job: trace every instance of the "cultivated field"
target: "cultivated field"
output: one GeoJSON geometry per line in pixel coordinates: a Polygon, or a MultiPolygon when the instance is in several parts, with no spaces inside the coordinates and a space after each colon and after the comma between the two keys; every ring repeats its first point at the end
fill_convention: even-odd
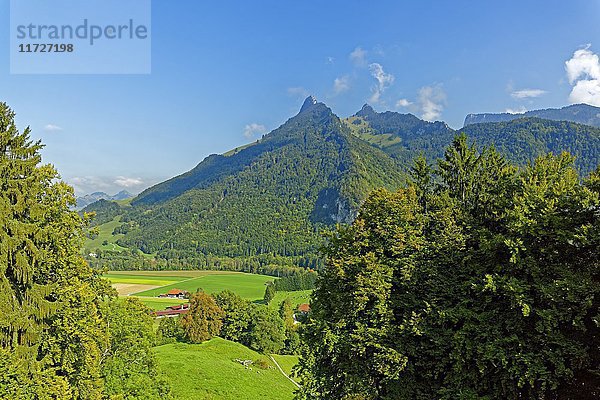
{"type": "MultiPolygon", "coordinates": [[[[296,388],[273,364],[268,357],[255,352],[240,344],[219,338],[215,338],[201,344],[192,344],[178,343],[159,346],[154,349],[158,359],[159,366],[162,372],[172,384],[174,398],[182,399],[229,400],[256,399],[284,400],[293,398],[293,393],[296,388]],[[265,360],[271,368],[263,369],[253,366],[246,368],[233,359],[250,360],[265,360]]],[[[287,359],[278,356],[277,360],[281,359],[285,361],[285,369],[291,369],[290,364],[294,358],[287,359]]]]}
{"type": "Polygon", "coordinates": [[[250,301],[259,301],[264,297],[265,283],[277,279],[269,276],[226,271],[113,271],[103,276],[109,280],[121,296],[135,296],[151,308],[159,310],[171,305],[176,305],[186,300],[158,298],[159,294],[165,293],[172,289],[179,289],[194,292],[199,288],[208,293],[215,293],[224,290],[229,290],[250,301]]]}
{"type": "Polygon", "coordinates": [[[199,287],[207,293],[215,293],[224,290],[230,290],[236,293],[243,298],[250,300],[258,300],[263,298],[265,289],[265,283],[276,279],[269,276],[241,273],[233,274],[213,274],[202,276],[195,278],[189,278],[181,281],[157,288],[137,293],[136,296],[155,297],[172,289],[180,289],[195,292],[199,287]]]}

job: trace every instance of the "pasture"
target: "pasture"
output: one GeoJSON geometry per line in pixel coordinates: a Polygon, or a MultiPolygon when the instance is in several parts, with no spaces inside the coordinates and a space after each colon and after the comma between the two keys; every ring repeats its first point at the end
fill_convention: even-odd
{"type": "Polygon", "coordinates": [[[298,363],[300,357],[296,355],[281,355],[273,354],[272,356],[280,366],[285,373],[292,378],[294,378],[293,369],[298,363]]]}
{"type": "Polygon", "coordinates": [[[228,400],[253,399],[263,399],[282,400],[293,399],[293,393],[296,388],[273,364],[269,358],[254,351],[240,344],[219,338],[214,338],[204,343],[198,344],[177,343],[160,346],[154,349],[161,372],[172,384],[174,398],[181,399],[228,400]],[[253,366],[247,368],[233,359],[250,360],[255,361],[260,359],[266,361],[270,368],[264,369],[253,366]]]}
{"type": "Polygon", "coordinates": [[[250,301],[261,301],[264,295],[265,284],[277,278],[269,276],[227,271],[112,271],[102,277],[108,279],[121,296],[135,296],[152,309],[163,309],[167,306],[180,304],[183,300],[158,298],[159,294],[165,293],[172,289],[186,290],[193,293],[200,288],[208,293],[215,293],[225,290],[229,290],[250,301]]]}
{"type": "Polygon", "coordinates": [[[243,273],[230,273],[226,274],[211,274],[202,276],[195,278],[190,278],[157,288],[152,289],[136,293],[137,296],[148,297],[155,297],[172,289],[179,289],[194,292],[199,288],[210,294],[225,290],[229,290],[237,294],[243,298],[253,301],[262,299],[264,295],[266,282],[273,281],[275,278],[268,276],[243,273]]]}
{"type": "Polygon", "coordinates": [[[272,301],[269,303],[269,307],[279,309],[280,305],[286,298],[290,298],[290,299],[295,308],[296,307],[301,304],[306,303],[310,303],[310,296],[313,290],[304,290],[300,291],[284,291],[276,292],[276,294],[272,301]]]}
{"type": "Polygon", "coordinates": [[[113,220],[98,226],[98,235],[94,238],[87,238],[84,245],[85,251],[91,251],[96,249],[105,250],[122,251],[127,249],[116,244],[117,240],[124,236],[123,234],[114,235],[112,234],[115,228],[121,225],[120,216],[116,216],[113,220]]]}

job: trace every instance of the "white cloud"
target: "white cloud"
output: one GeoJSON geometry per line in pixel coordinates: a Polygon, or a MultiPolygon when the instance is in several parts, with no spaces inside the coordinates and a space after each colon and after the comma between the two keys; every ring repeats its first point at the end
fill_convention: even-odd
{"type": "Polygon", "coordinates": [[[267,132],[267,128],[264,125],[256,123],[250,123],[252,124],[247,124],[244,128],[243,134],[246,138],[250,139],[256,135],[261,135],[267,132]]]}
{"type": "Polygon", "coordinates": [[[366,58],[367,52],[360,47],[356,47],[350,54],[349,57],[353,64],[357,66],[366,66],[367,62],[366,58]]]}
{"type": "Polygon", "coordinates": [[[51,132],[55,132],[62,131],[63,129],[62,127],[52,124],[48,124],[43,127],[44,131],[51,132]]]}
{"type": "Polygon", "coordinates": [[[577,103],[585,103],[591,105],[600,107],[600,80],[579,80],[573,88],[569,97],[569,101],[574,104],[577,103]]]}
{"type": "Polygon", "coordinates": [[[66,177],[65,181],[69,184],[74,187],[76,195],[80,196],[86,194],[101,191],[110,194],[114,194],[126,188],[127,190],[135,193],[154,183],[164,180],[164,178],[152,178],[144,179],[136,177],[114,176],[76,176],[74,177],[66,177]]]}
{"type": "Polygon", "coordinates": [[[334,79],[333,88],[334,94],[336,95],[344,92],[350,89],[350,77],[347,75],[345,75],[334,79]]]}
{"type": "Polygon", "coordinates": [[[439,118],[446,104],[446,95],[441,85],[424,86],[419,90],[418,97],[418,103],[422,113],[421,117],[425,120],[432,121],[439,118]]]}
{"type": "Polygon", "coordinates": [[[535,98],[543,95],[547,93],[547,91],[539,89],[524,89],[520,90],[512,91],[511,96],[516,99],[535,98]]]}
{"type": "Polygon", "coordinates": [[[523,106],[521,106],[521,107],[517,109],[513,109],[509,108],[505,110],[506,113],[515,114],[522,114],[526,112],[528,110],[523,106]]]}
{"type": "Polygon", "coordinates": [[[368,66],[371,74],[377,81],[377,85],[372,88],[372,94],[369,100],[374,103],[379,103],[382,93],[394,82],[395,77],[391,74],[386,73],[381,65],[377,63],[373,63],[368,66]]]}
{"type": "Polygon", "coordinates": [[[84,176],[82,177],[74,177],[67,180],[76,190],[76,191],[85,192],[90,188],[94,191],[103,190],[109,188],[111,185],[106,179],[94,176],[84,176]]]}
{"type": "Polygon", "coordinates": [[[114,181],[113,183],[118,186],[126,188],[130,188],[142,185],[145,183],[139,178],[135,178],[120,176],[118,176],[114,181]]]}
{"type": "Polygon", "coordinates": [[[404,99],[399,99],[396,103],[396,108],[400,108],[407,107],[411,106],[413,103],[407,99],[406,99],[402,98],[404,99]]]}
{"type": "Polygon", "coordinates": [[[598,55],[589,50],[590,44],[584,48],[575,51],[571,59],[565,62],[565,68],[569,82],[573,87],[569,97],[570,103],[585,103],[596,106],[600,106],[600,59],[598,55]]]}

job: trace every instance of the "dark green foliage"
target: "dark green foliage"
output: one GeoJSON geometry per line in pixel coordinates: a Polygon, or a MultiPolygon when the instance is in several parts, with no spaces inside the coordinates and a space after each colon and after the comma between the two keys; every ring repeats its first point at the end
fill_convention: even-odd
{"type": "Polygon", "coordinates": [[[265,292],[263,300],[265,304],[269,304],[274,297],[275,297],[276,291],[276,290],[273,283],[268,283],[265,288],[265,292]]]}
{"type": "Polygon", "coordinates": [[[117,216],[123,213],[123,210],[120,205],[113,201],[101,199],[85,207],[85,208],[79,212],[82,216],[86,213],[94,213],[94,217],[91,224],[93,226],[100,225],[108,222],[113,220],[117,216]]]}
{"type": "Polygon", "coordinates": [[[300,346],[299,337],[293,326],[293,318],[288,311],[294,314],[289,301],[285,313],[281,314],[262,305],[249,303],[230,291],[222,291],[215,296],[216,303],[224,311],[223,324],[219,335],[223,338],[241,343],[257,351],[265,353],[279,353],[294,354],[300,346]]]}
{"type": "Polygon", "coordinates": [[[315,288],[317,277],[317,273],[313,271],[302,271],[302,272],[275,280],[273,283],[274,289],[277,291],[289,291],[310,290],[315,288]]]}
{"type": "Polygon", "coordinates": [[[248,332],[250,323],[252,316],[251,303],[243,299],[238,295],[230,291],[223,291],[215,295],[215,299],[217,304],[224,312],[223,324],[219,336],[226,339],[242,343],[246,343],[246,336],[248,332]]]}
{"type": "Polygon", "coordinates": [[[105,379],[105,393],[109,396],[121,396],[125,399],[160,399],[167,398],[170,392],[169,383],[160,377],[155,358],[152,353],[151,348],[156,345],[152,318],[149,314],[150,310],[136,299],[128,298],[123,301],[112,301],[107,304],[104,310],[108,324],[110,340],[109,346],[103,354],[102,372],[105,379]]]}
{"type": "Polygon", "coordinates": [[[311,316],[303,334],[307,344],[301,361],[303,386],[300,397],[314,399],[453,399],[460,398],[517,399],[591,399],[600,396],[598,361],[600,357],[600,327],[598,323],[600,300],[600,204],[596,173],[582,184],[569,156],[541,156],[534,164],[519,170],[490,148],[480,152],[462,136],[454,139],[431,180],[439,183],[432,189],[414,186],[393,193],[378,190],[367,200],[353,226],[339,229],[326,249],[327,265],[321,274],[311,305],[311,316]]]}
{"type": "Polygon", "coordinates": [[[282,353],[289,354],[298,354],[301,346],[301,340],[298,331],[298,325],[295,324],[294,313],[295,312],[294,307],[290,299],[286,298],[282,303],[279,309],[279,314],[284,323],[285,329],[285,346],[282,353]]]}
{"type": "MultiPolygon", "coordinates": [[[[544,120],[530,117],[522,118],[508,121],[472,124],[460,129],[481,146],[493,146],[509,160],[520,165],[524,165],[549,152],[556,154],[567,151],[576,157],[575,163],[582,177],[590,173],[600,161],[600,128],[580,124],[572,122],[544,120]]],[[[456,132],[441,122],[429,123],[421,120],[409,114],[402,114],[391,112],[377,113],[369,107],[364,109],[351,119],[355,122],[362,120],[367,122],[370,129],[370,135],[364,139],[377,146],[379,136],[390,135],[398,140],[389,145],[383,146],[382,150],[396,158],[404,168],[409,169],[416,154],[422,154],[429,160],[443,157],[444,148],[450,144],[456,132]]]]}
{"type": "Polygon", "coordinates": [[[175,342],[179,340],[183,340],[185,336],[181,322],[179,318],[170,318],[161,318],[159,324],[157,332],[157,344],[160,345],[175,342]]]}
{"type": "Polygon", "coordinates": [[[481,146],[493,146],[509,160],[520,165],[524,165],[538,157],[550,152],[557,155],[565,150],[575,157],[575,164],[581,176],[585,176],[595,169],[600,162],[600,128],[596,128],[571,122],[542,120],[535,118],[523,118],[512,121],[489,124],[476,124],[467,126],[461,130],[481,146]]]}
{"type": "Polygon", "coordinates": [[[5,103],[0,103],[0,357],[0,398],[22,399],[41,398],[78,398],[97,399],[102,396],[103,384],[100,374],[101,353],[108,340],[99,307],[100,298],[109,293],[108,288],[90,268],[79,254],[86,222],[70,209],[75,203],[73,189],[59,180],[56,170],[51,165],[41,165],[40,142],[31,142],[29,127],[21,134],[14,124],[14,114],[5,103]]]}
{"type": "Polygon", "coordinates": [[[257,351],[267,354],[274,353],[278,353],[285,346],[285,329],[284,324],[277,311],[271,309],[265,306],[256,305],[253,309],[247,340],[249,347],[257,351]]]}

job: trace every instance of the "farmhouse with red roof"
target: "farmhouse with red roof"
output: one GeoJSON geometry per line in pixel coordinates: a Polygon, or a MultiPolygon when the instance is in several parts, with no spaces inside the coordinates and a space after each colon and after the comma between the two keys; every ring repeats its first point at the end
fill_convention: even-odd
{"type": "Polygon", "coordinates": [[[187,295],[189,292],[185,290],[177,289],[172,289],[167,292],[168,293],[162,294],[161,294],[157,297],[164,297],[171,298],[184,299],[187,295]]]}

